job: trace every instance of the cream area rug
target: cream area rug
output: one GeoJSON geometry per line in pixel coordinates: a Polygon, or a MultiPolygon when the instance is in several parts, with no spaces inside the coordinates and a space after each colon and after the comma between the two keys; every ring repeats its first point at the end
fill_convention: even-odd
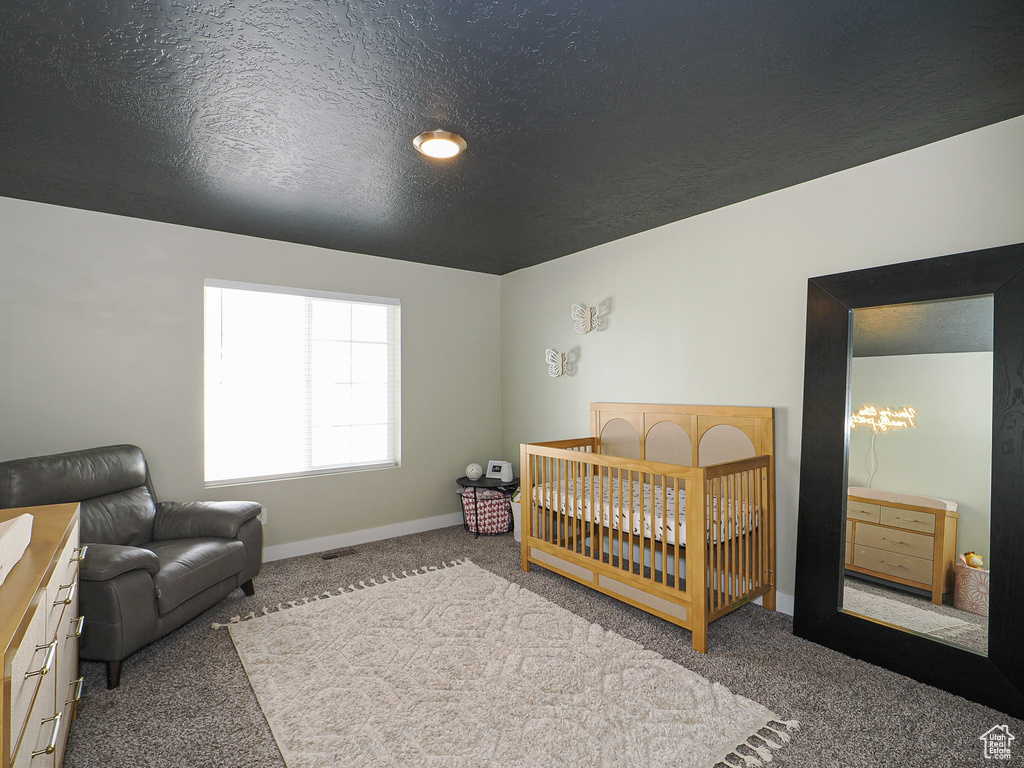
{"type": "Polygon", "coordinates": [[[424,768],[663,767],[757,766],[771,760],[771,750],[781,748],[798,723],[782,721],[770,710],[651,652],[467,561],[395,575],[241,619],[226,625],[288,767],[424,768]]]}
{"type": "Polygon", "coordinates": [[[860,590],[847,585],[844,588],[843,607],[844,609],[913,631],[944,639],[956,638],[968,632],[980,631],[981,627],[954,617],[920,608],[860,590]]]}

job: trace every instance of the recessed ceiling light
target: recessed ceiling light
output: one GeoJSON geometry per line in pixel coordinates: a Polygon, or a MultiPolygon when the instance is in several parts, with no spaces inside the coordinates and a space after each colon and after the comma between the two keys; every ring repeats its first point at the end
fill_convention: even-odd
{"type": "Polygon", "coordinates": [[[429,157],[440,159],[447,159],[455,157],[467,148],[467,143],[461,136],[447,131],[436,130],[422,133],[415,137],[413,141],[414,146],[420,153],[429,157]]]}

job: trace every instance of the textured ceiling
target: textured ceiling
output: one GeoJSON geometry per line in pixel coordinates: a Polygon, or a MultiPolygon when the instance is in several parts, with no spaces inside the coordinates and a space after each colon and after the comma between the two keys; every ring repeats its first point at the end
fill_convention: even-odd
{"type": "Polygon", "coordinates": [[[633,2],[618,0],[413,0],[4,0],[0,7],[0,195],[499,274],[1024,114],[1024,3],[1019,0],[729,0],[633,2]],[[470,143],[467,154],[447,163],[426,160],[413,151],[411,139],[422,130],[456,130],[470,143]]]}
{"type": "Polygon", "coordinates": [[[984,296],[875,307],[854,309],[853,357],[993,351],[994,297],[984,296]]]}

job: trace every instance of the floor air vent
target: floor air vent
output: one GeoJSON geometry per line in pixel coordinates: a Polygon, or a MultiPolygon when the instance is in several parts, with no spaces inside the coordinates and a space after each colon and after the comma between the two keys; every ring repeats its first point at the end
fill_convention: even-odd
{"type": "Polygon", "coordinates": [[[329,560],[354,555],[357,551],[353,546],[321,553],[320,557],[324,560],[329,560]]]}

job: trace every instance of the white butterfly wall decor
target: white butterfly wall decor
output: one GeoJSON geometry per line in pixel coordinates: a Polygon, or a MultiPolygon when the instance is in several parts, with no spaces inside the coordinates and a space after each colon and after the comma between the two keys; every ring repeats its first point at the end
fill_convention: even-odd
{"type": "Polygon", "coordinates": [[[576,333],[581,334],[603,330],[606,322],[602,316],[604,311],[603,306],[588,306],[573,304],[571,310],[571,316],[574,321],[574,326],[576,333]]]}
{"type": "Polygon", "coordinates": [[[561,353],[553,349],[546,349],[546,361],[548,365],[548,372],[550,377],[556,378],[565,375],[572,375],[573,371],[573,353],[561,353]]]}

